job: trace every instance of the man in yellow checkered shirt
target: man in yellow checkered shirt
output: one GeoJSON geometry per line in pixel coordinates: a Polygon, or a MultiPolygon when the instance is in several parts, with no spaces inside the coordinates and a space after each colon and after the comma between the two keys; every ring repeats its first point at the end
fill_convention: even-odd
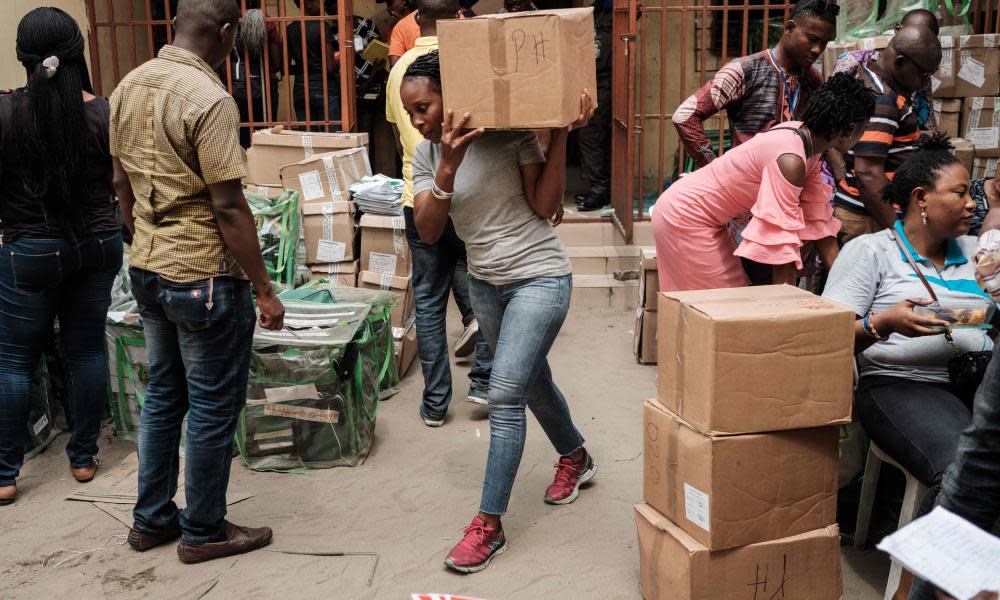
{"type": "Polygon", "coordinates": [[[114,183],[127,225],[134,235],[130,256],[130,285],[143,321],[150,363],[147,393],[140,420],[138,498],[128,542],[138,552],[181,538],[177,551],[182,562],[192,563],[250,551],[271,542],[271,529],[239,527],[225,520],[233,434],[246,397],[252,339],[256,320],[250,284],[256,293],[262,328],[281,329],[285,312],[268,279],[250,210],[239,182],[245,174],[239,143],[239,111],[214,72],[232,51],[240,17],[239,4],[231,0],[181,0],[177,9],[175,41],[123,79],[111,98],[111,153],[114,158],[114,183]],[[187,419],[185,479],[186,508],[181,512],[173,500],[178,484],[179,443],[184,415],[187,419]]]}

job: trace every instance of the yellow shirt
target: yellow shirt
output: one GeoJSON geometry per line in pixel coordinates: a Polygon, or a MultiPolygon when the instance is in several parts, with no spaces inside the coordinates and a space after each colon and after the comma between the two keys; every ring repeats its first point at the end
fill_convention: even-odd
{"type": "Polygon", "coordinates": [[[418,38],[413,48],[404,53],[393,67],[388,78],[386,90],[386,117],[389,122],[395,124],[399,132],[400,140],[403,151],[402,162],[402,168],[404,183],[404,189],[401,201],[403,206],[412,208],[414,199],[412,172],[412,158],[416,148],[425,138],[413,127],[407,114],[400,96],[400,91],[404,74],[409,66],[419,57],[438,48],[438,40],[436,36],[418,38]]]}
{"type": "Polygon", "coordinates": [[[246,174],[239,139],[240,116],[236,104],[210,66],[192,53],[168,44],[160,50],[158,57],[140,66],[127,75],[111,96],[110,149],[112,156],[119,158],[129,178],[134,195],[135,234],[130,254],[130,265],[153,272],[172,282],[189,283],[221,275],[245,278],[244,273],[224,242],[212,209],[208,185],[242,179],[246,174]]]}

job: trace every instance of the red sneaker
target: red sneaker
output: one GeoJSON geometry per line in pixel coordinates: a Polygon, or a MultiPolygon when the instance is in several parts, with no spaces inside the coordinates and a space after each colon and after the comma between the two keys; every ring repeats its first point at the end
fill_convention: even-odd
{"type": "Polygon", "coordinates": [[[472,573],[480,571],[486,568],[494,557],[504,552],[508,548],[502,528],[498,529],[489,525],[477,515],[469,526],[464,529],[464,537],[451,551],[445,561],[445,566],[462,573],[472,573]]]}
{"type": "Polygon", "coordinates": [[[596,466],[589,453],[585,453],[585,457],[580,463],[575,463],[568,457],[561,457],[559,461],[555,466],[556,472],[554,482],[546,489],[545,502],[554,505],[572,504],[578,496],[580,487],[593,478],[596,473],[596,466]]]}

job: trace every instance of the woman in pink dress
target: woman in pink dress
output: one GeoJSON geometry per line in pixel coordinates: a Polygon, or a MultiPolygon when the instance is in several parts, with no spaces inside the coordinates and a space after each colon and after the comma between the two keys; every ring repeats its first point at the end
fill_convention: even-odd
{"type": "Polygon", "coordinates": [[[826,82],[810,99],[802,122],[787,122],[760,134],[668,187],[650,212],[656,244],[660,291],[673,291],[740,287],[750,285],[738,257],[774,266],[773,283],[794,283],[797,271],[802,265],[800,248],[803,241],[815,241],[825,262],[833,263],[837,250],[835,237],[841,224],[833,216],[830,187],[820,179],[820,157],[829,147],[845,153],[854,145],[875,108],[875,96],[862,82],[846,75],[836,75],[826,82]],[[738,247],[726,225],[747,210],[753,215],[738,247]]]}

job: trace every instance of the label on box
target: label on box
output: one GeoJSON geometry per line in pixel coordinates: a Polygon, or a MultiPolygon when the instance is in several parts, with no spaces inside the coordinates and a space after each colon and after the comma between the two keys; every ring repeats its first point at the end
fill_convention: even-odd
{"type": "Polygon", "coordinates": [[[398,340],[402,338],[405,334],[405,328],[399,327],[393,327],[392,329],[393,337],[398,340]]]}
{"type": "Polygon", "coordinates": [[[334,424],[339,422],[339,412],[334,410],[275,404],[269,404],[264,407],[264,411],[267,415],[324,423],[329,423],[334,424]]]}
{"type": "Polygon", "coordinates": [[[393,224],[393,232],[394,250],[397,256],[403,256],[404,254],[405,248],[408,243],[405,236],[405,222],[403,216],[397,216],[392,218],[393,224]]]}
{"type": "Polygon", "coordinates": [[[264,196],[266,197],[268,193],[267,187],[263,186],[257,186],[256,189],[256,194],[260,196],[264,196]]]}
{"type": "Polygon", "coordinates": [[[996,128],[991,127],[989,128],[978,128],[972,129],[969,133],[969,139],[977,148],[988,149],[993,149],[1000,146],[1000,131],[996,128]]]}
{"type": "Polygon", "coordinates": [[[328,263],[344,262],[346,255],[346,243],[328,240],[318,240],[317,247],[316,257],[319,262],[328,263]]]}
{"type": "Polygon", "coordinates": [[[304,150],[305,159],[312,158],[313,154],[313,139],[311,135],[302,135],[301,140],[302,146],[304,150]]]}
{"type": "Polygon", "coordinates": [[[324,196],[324,192],[322,182],[318,171],[310,171],[299,175],[299,181],[302,191],[303,201],[309,201],[319,199],[324,196]]]}
{"type": "Polygon", "coordinates": [[[968,52],[962,52],[962,65],[957,77],[972,84],[977,87],[982,87],[986,84],[985,65],[971,57],[968,52]]]}
{"type": "Polygon", "coordinates": [[[332,195],[335,200],[341,201],[343,200],[340,188],[338,176],[334,167],[333,158],[327,155],[323,160],[332,195]]]}
{"type": "Polygon", "coordinates": [[[989,48],[993,48],[997,46],[997,34],[985,34],[984,37],[984,47],[989,48]]]}
{"type": "Polygon", "coordinates": [[[397,256],[374,252],[369,252],[369,265],[368,270],[377,273],[382,273],[395,274],[397,263],[397,256]]]}
{"type": "Polygon", "coordinates": [[[380,280],[380,289],[384,291],[391,289],[393,277],[393,273],[382,273],[380,280]]]}
{"type": "Polygon", "coordinates": [[[866,38],[862,40],[862,50],[871,50],[875,49],[875,44],[876,40],[873,38],[866,38]]]}
{"type": "Polygon", "coordinates": [[[942,59],[940,65],[940,72],[944,78],[951,78],[953,74],[953,50],[949,48],[942,50],[942,59]]]}
{"type": "Polygon", "coordinates": [[[691,522],[697,525],[706,531],[710,531],[709,506],[709,496],[703,492],[684,482],[685,508],[685,517],[691,522]]]}
{"type": "Polygon", "coordinates": [[[43,414],[39,420],[34,424],[33,429],[34,435],[37,436],[40,434],[49,423],[48,415],[43,414]]]}

